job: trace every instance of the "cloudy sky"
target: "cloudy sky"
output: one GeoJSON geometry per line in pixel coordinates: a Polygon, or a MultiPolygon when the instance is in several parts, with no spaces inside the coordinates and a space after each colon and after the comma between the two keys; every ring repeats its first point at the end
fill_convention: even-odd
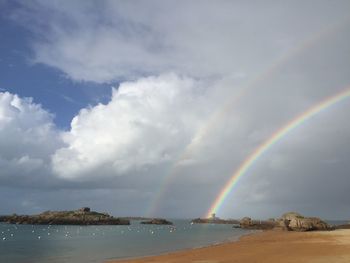
{"type": "MultiPolygon", "coordinates": [[[[0,213],[36,213],[44,210],[71,209],[87,206],[99,211],[108,211],[115,216],[140,215],[190,218],[204,215],[232,174],[251,152],[286,123],[320,101],[350,87],[350,1],[155,1],[49,1],[43,0],[21,1],[0,1],[0,213]]],[[[290,133],[263,155],[240,180],[218,212],[218,216],[238,218],[247,215],[260,218],[277,216],[290,210],[331,219],[350,219],[350,98],[321,112],[290,133]]]]}

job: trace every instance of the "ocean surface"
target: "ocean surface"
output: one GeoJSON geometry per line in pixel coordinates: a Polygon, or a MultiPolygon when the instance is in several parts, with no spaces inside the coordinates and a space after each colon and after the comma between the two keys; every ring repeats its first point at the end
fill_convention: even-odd
{"type": "Polygon", "coordinates": [[[223,242],[230,240],[236,240],[241,236],[251,231],[232,228],[232,225],[196,224],[191,224],[189,220],[172,220],[174,226],[141,225],[139,221],[131,221],[131,226],[59,226],[37,225],[13,225],[0,223],[0,262],[13,263],[70,263],[103,262],[109,259],[117,259],[159,254],[167,252],[190,248],[200,247],[223,242]]]}

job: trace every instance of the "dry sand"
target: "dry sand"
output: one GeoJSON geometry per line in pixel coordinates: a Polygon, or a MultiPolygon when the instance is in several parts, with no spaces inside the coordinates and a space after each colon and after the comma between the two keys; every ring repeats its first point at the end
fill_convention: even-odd
{"type": "Polygon", "coordinates": [[[130,262],[141,263],[148,262],[157,263],[190,262],[197,263],[246,262],[253,263],[257,262],[268,263],[290,262],[333,263],[350,263],[350,230],[337,230],[328,232],[295,232],[273,231],[267,231],[244,236],[238,241],[202,248],[188,250],[161,255],[129,260],[115,261],[111,261],[117,263],[132,263],[130,262]]]}

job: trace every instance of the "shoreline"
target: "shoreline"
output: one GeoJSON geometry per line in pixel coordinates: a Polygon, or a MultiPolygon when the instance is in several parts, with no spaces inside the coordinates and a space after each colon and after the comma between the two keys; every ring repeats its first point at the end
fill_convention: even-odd
{"type": "Polygon", "coordinates": [[[263,230],[247,230],[247,233],[244,234],[237,237],[231,238],[213,243],[212,244],[196,246],[188,248],[180,248],[175,250],[167,251],[163,252],[159,254],[152,254],[141,256],[130,257],[117,259],[118,258],[113,258],[105,260],[104,263],[117,263],[132,262],[141,260],[145,259],[152,258],[174,254],[193,250],[202,249],[218,246],[225,244],[239,242],[240,239],[245,236],[253,235],[257,233],[263,232],[263,230]]]}
{"type": "Polygon", "coordinates": [[[260,231],[246,234],[240,237],[235,241],[230,241],[203,247],[176,251],[158,255],[123,259],[111,259],[104,262],[108,263],[131,263],[184,262],[218,263],[223,262],[267,262],[271,263],[278,262],[335,262],[337,263],[350,262],[350,230],[345,230],[304,232],[290,232],[275,230],[260,231]]]}

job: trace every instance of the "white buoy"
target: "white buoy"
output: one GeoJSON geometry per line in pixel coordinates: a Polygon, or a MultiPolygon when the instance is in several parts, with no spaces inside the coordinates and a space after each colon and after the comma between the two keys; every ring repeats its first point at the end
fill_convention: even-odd
{"type": "Polygon", "coordinates": [[[41,236],[38,236],[38,239],[41,239],[41,236]]]}

